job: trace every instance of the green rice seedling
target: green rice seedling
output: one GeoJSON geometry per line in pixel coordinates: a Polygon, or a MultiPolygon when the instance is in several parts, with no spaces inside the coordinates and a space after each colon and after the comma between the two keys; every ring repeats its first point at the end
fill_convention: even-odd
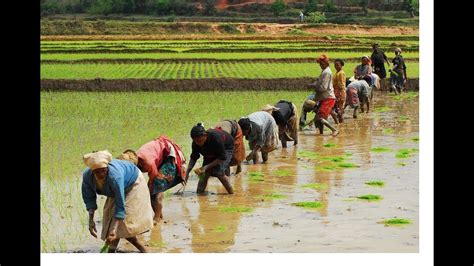
{"type": "Polygon", "coordinates": [[[323,203],[322,203],[318,201],[313,201],[309,202],[300,202],[292,203],[293,206],[301,207],[307,209],[318,209],[323,207],[324,206],[323,203]]]}
{"type": "Polygon", "coordinates": [[[346,158],[341,156],[324,156],[326,157],[322,157],[321,160],[324,161],[338,162],[342,162],[345,161],[346,158]]]}
{"type": "Polygon", "coordinates": [[[249,207],[241,206],[231,206],[227,207],[220,207],[219,210],[221,212],[241,213],[248,213],[253,211],[253,209],[249,207]]]}
{"type": "Polygon", "coordinates": [[[361,166],[351,163],[338,163],[337,166],[339,168],[356,168],[361,166]]]}
{"type": "Polygon", "coordinates": [[[272,194],[267,194],[255,197],[257,198],[265,200],[268,199],[270,200],[275,199],[282,199],[287,198],[287,196],[282,194],[274,193],[270,193],[272,194]]]}
{"type": "Polygon", "coordinates": [[[312,159],[317,159],[318,157],[317,153],[312,151],[300,150],[298,150],[297,155],[297,157],[301,158],[312,159]]]}
{"type": "Polygon", "coordinates": [[[272,173],[275,175],[280,177],[291,176],[292,174],[292,172],[288,170],[276,170],[272,173]]]}
{"type": "Polygon", "coordinates": [[[260,182],[264,181],[264,174],[261,172],[248,172],[249,177],[248,180],[254,182],[260,182]]]}
{"type": "Polygon", "coordinates": [[[382,132],[384,133],[382,134],[391,134],[395,131],[394,130],[393,128],[384,128],[382,132]]]}
{"type": "Polygon", "coordinates": [[[303,185],[300,187],[304,188],[319,189],[327,189],[328,187],[328,185],[324,183],[310,183],[308,184],[303,185]]]}
{"type": "Polygon", "coordinates": [[[215,232],[222,233],[226,231],[227,231],[227,227],[223,225],[221,225],[217,226],[214,230],[215,232]]]}
{"type": "Polygon", "coordinates": [[[327,143],[322,146],[326,147],[336,147],[336,144],[332,143],[327,143]]]}
{"type": "Polygon", "coordinates": [[[100,249],[100,253],[108,253],[109,249],[110,246],[106,243],[105,243],[103,247],[100,249]]]}
{"type": "Polygon", "coordinates": [[[409,219],[397,218],[391,218],[393,219],[389,219],[382,221],[386,226],[397,226],[411,224],[411,221],[409,219]]]}
{"type": "Polygon", "coordinates": [[[408,116],[402,115],[398,117],[398,121],[402,122],[407,121],[411,120],[410,119],[408,116]]]}
{"type": "Polygon", "coordinates": [[[387,147],[375,147],[371,149],[372,152],[376,152],[379,153],[384,152],[388,152],[392,151],[392,149],[387,147]]]}
{"type": "Polygon", "coordinates": [[[381,187],[385,186],[385,182],[384,181],[376,180],[373,180],[365,182],[366,185],[372,186],[381,187]]]}
{"type": "Polygon", "coordinates": [[[368,194],[366,195],[357,196],[358,199],[369,201],[378,201],[382,199],[384,199],[379,195],[368,194]]]}
{"type": "Polygon", "coordinates": [[[373,111],[377,113],[387,112],[392,110],[391,108],[384,106],[380,107],[373,108],[375,109],[373,111]]]}
{"type": "Polygon", "coordinates": [[[410,149],[406,148],[408,149],[401,149],[396,153],[395,157],[398,158],[407,158],[413,156],[414,153],[418,152],[418,149],[414,148],[410,149]]]}

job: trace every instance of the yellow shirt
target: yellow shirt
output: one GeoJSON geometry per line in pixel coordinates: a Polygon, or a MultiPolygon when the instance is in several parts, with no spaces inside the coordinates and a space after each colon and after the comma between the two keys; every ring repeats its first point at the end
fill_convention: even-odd
{"type": "Polygon", "coordinates": [[[342,69],[333,76],[333,84],[335,91],[344,92],[345,92],[346,76],[344,71],[342,69]]]}

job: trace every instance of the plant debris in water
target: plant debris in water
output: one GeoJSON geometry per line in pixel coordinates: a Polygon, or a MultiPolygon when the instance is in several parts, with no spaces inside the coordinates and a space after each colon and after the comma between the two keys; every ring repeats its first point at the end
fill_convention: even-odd
{"type": "Polygon", "coordinates": [[[406,163],[402,162],[398,162],[397,165],[402,166],[406,166],[406,163]]]}
{"type": "Polygon", "coordinates": [[[410,224],[411,222],[410,220],[401,218],[394,218],[392,219],[385,220],[382,222],[386,225],[401,225],[410,224]]]}
{"type": "Polygon", "coordinates": [[[233,206],[231,207],[223,207],[219,208],[219,211],[224,212],[231,212],[246,213],[251,212],[253,209],[249,207],[241,206],[233,206]]]}
{"type": "Polygon", "coordinates": [[[394,130],[393,128],[387,128],[383,129],[382,133],[385,134],[391,134],[395,131],[394,130]]]}
{"type": "Polygon", "coordinates": [[[392,149],[385,147],[375,147],[370,150],[373,152],[388,152],[392,151],[392,149]]]}
{"type": "Polygon", "coordinates": [[[248,172],[249,177],[248,180],[251,181],[256,182],[260,182],[264,181],[264,177],[263,179],[264,174],[261,172],[248,172]]]}
{"type": "Polygon", "coordinates": [[[322,146],[326,147],[336,147],[336,144],[332,143],[327,143],[322,146]]]}
{"type": "Polygon", "coordinates": [[[302,207],[308,209],[317,209],[323,207],[323,204],[321,202],[317,201],[314,201],[310,202],[299,202],[293,203],[291,204],[298,207],[302,207]]]}
{"type": "Polygon", "coordinates": [[[415,142],[419,142],[419,137],[413,137],[411,140],[415,142]]]}
{"type": "Polygon", "coordinates": [[[366,184],[370,186],[382,187],[386,184],[385,183],[384,181],[376,180],[370,180],[372,181],[368,181],[364,184],[366,184]]]}
{"type": "Polygon", "coordinates": [[[370,201],[377,201],[382,199],[383,198],[379,195],[367,194],[368,195],[357,196],[358,199],[370,201]]]}
{"type": "Polygon", "coordinates": [[[287,170],[277,170],[272,173],[275,175],[281,177],[290,176],[292,175],[291,171],[287,170]]]}
{"type": "Polygon", "coordinates": [[[221,225],[217,226],[214,230],[216,232],[221,233],[227,231],[227,227],[223,225],[221,225]]]}
{"type": "Polygon", "coordinates": [[[413,156],[414,153],[418,152],[418,149],[414,148],[410,149],[401,149],[396,153],[395,157],[398,158],[407,158],[413,156]]]}
{"type": "Polygon", "coordinates": [[[321,183],[310,183],[308,184],[303,185],[300,187],[304,188],[319,189],[325,189],[329,186],[327,184],[321,183]]]}
{"type": "Polygon", "coordinates": [[[394,95],[393,94],[393,99],[398,101],[406,99],[411,99],[416,97],[420,94],[418,92],[414,92],[411,91],[400,94],[394,95]]]}

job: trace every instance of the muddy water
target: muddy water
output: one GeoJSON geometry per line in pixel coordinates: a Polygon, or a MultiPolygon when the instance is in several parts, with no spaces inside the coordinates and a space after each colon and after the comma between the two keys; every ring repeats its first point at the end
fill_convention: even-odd
{"type": "MultiPolygon", "coordinates": [[[[152,252],[418,252],[419,236],[418,211],[419,181],[419,158],[416,152],[412,157],[399,159],[394,156],[398,150],[404,148],[418,148],[418,142],[411,139],[418,136],[418,97],[399,101],[379,93],[374,97],[374,107],[390,107],[388,111],[362,114],[355,120],[347,113],[345,123],[340,126],[341,133],[338,137],[322,136],[312,131],[303,131],[300,135],[300,143],[295,147],[290,144],[288,148],[272,152],[268,164],[244,165],[242,174],[230,177],[236,194],[227,195],[217,179],[211,179],[208,186],[209,196],[196,196],[197,177],[192,176],[183,195],[168,194],[165,200],[164,221],[149,232],[141,236],[152,252]],[[319,156],[347,156],[347,161],[360,167],[325,171],[316,167],[322,163],[302,156],[301,151],[313,151],[319,156]],[[384,226],[380,221],[395,217],[409,219],[413,223],[403,226],[384,226]],[[321,208],[314,210],[293,206],[292,202],[319,201],[324,204],[321,208]],[[384,197],[379,201],[367,202],[354,197],[366,194],[375,194],[384,197]],[[223,212],[222,207],[246,207],[253,209],[249,212],[223,212]],[[249,181],[249,172],[263,172],[264,182],[249,181]],[[385,181],[385,187],[371,187],[364,183],[375,179],[385,181]],[[286,196],[276,199],[258,197],[272,192],[286,196]],[[309,183],[321,183],[323,188],[315,189],[301,187],[309,183]],[[375,147],[386,147],[393,151],[377,153],[370,150],[375,147]],[[327,143],[336,144],[332,147],[324,147],[327,143]]],[[[88,239],[69,252],[98,252],[102,242],[88,239]]],[[[132,246],[125,241],[120,244],[119,249],[124,252],[137,252],[132,246]]]]}

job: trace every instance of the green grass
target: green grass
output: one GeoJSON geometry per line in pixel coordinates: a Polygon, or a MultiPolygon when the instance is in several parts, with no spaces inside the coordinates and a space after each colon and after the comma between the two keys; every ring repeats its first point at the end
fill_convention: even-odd
{"type": "Polygon", "coordinates": [[[241,206],[234,206],[230,207],[220,207],[219,210],[221,212],[241,213],[248,213],[253,211],[253,209],[249,207],[241,206]]]}
{"type": "MultiPolygon", "coordinates": [[[[319,75],[321,71],[315,63],[248,63],[250,62],[238,63],[227,62],[219,63],[186,63],[179,62],[175,63],[112,64],[97,64],[93,63],[89,64],[84,63],[76,64],[43,64],[40,71],[41,79],[94,79],[98,78],[111,79],[124,79],[128,78],[137,79],[163,79],[161,80],[176,79],[209,78],[246,78],[250,79],[261,78],[292,78],[315,77],[319,75]]],[[[409,77],[418,76],[413,72],[418,69],[418,65],[411,65],[407,63],[409,77]]],[[[347,69],[353,69],[357,63],[346,63],[347,69]]],[[[385,109],[378,107],[373,111],[380,112],[391,110],[389,108],[385,109]]]]}
{"type": "Polygon", "coordinates": [[[328,185],[324,183],[310,183],[308,184],[303,185],[300,187],[304,188],[319,189],[327,189],[328,187],[328,185]]]}
{"type": "Polygon", "coordinates": [[[370,150],[373,152],[381,153],[384,152],[388,152],[392,151],[392,149],[387,147],[375,147],[370,150]]]}
{"type": "Polygon", "coordinates": [[[385,186],[385,182],[384,181],[376,180],[373,180],[365,182],[366,185],[378,187],[383,187],[385,186]]]}
{"type": "Polygon", "coordinates": [[[276,170],[271,174],[273,174],[280,177],[284,177],[293,175],[293,173],[291,171],[287,170],[276,170]]]}
{"type": "Polygon", "coordinates": [[[396,158],[407,158],[411,157],[416,153],[418,152],[418,149],[414,148],[410,149],[406,148],[408,149],[400,149],[395,155],[396,158]]]}
{"type": "Polygon", "coordinates": [[[293,206],[301,207],[307,209],[318,209],[323,207],[324,206],[323,203],[322,203],[318,201],[314,201],[310,202],[300,202],[292,203],[293,206]]]}
{"type": "Polygon", "coordinates": [[[369,194],[365,195],[357,196],[358,199],[369,201],[378,201],[384,198],[381,197],[383,196],[378,195],[369,194]]]}
{"type": "Polygon", "coordinates": [[[390,219],[382,221],[384,224],[389,226],[404,225],[411,224],[411,221],[407,219],[399,218],[394,218],[390,219]]]}

